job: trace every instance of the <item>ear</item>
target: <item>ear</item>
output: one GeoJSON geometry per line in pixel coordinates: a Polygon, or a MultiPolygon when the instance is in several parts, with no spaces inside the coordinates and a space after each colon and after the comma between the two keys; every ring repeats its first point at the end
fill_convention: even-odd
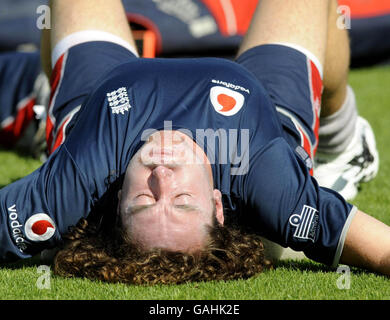
{"type": "Polygon", "coordinates": [[[218,222],[222,225],[224,224],[223,203],[222,205],[222,196],[221,192],[217,189],[214,189],[213,192],[214,199],[216,210],[216,218],[218,222]]]}

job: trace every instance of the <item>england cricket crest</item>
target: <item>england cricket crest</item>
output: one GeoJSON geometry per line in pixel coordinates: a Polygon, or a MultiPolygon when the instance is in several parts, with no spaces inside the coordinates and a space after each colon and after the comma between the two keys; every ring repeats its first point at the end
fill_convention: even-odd
{"type": "Polygon", "coordinates": [[[123,114],[128,111],[131,107],[127,91],[125,87],[122,87],[110,93],[107,93],[107,98],[113,114],[123,114]]]}
{"type": "Polygon", "coordinates": [[[300,214],[295,214],[291,215],[289,219],[289,223],[296,228],[293,237],[304,240],[310,240],[313,242],[315,242],[316,231],[317,229],[319,217],[318,214],[318,210],[306,205],[305,204],[300,214]]]}

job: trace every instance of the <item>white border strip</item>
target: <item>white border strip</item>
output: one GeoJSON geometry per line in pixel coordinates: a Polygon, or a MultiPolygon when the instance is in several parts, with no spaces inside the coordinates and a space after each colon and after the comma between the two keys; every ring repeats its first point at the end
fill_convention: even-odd
{"type": "Polygon", "coordinates": [[[348,231],[352,221],[358,210],[356,206],[354,206],[351,211],[345,223],[341,233],[336,251],[333,262],[332,267],[335,268],[339,265],[339,261],[343,250],[345,241],[347,234],[348,231]]]}
{"type": "MultiPolygon", "coordinates": [[[[321,100],[317,101],[316,102],[314,97],[313,78],[313,69],[309,58],[307,58],[308,77],[308,79],[310,90],[310,98],[312,109],[313,114],[313,118],[311,126],[313,132],[315,135],[315,127],[317,122],[317,118],[319,122],[321,107],[321,100]],[[317,103],[320,102],[320,105],[318,109],[316,107],[316,103],[317,103]]],[[[319,141],[318,137],[316,137],[316,141],[314,146],[314,150],[316,150],[318,146],[319,141]]]]}
{"type": "Polygon", "coordinates": [[[104,41],[114,43],[119,45],[127,49],[136,56],[139,57],[137,51],[131,44],[119,37],[113,34],[104,31],[96,30],[83,30],[69,35],[64,38],[57,43],[52,51],[52,67],[53,69],[58,59],[66,52],[72,47],[83,43],[95,41],[104,41]]]}
{"type": "MultiPolygon", "coordinates": [[[[56,123],[56,119],[52,112],[56,101],[57,96],[61,87],[65,70],[66,65],[68,56],[68,53],[67,50],[64,54],[64,56],[61,67],[60,74],[60,78],[55,91],[53,94],[53,96],[51,102],[48,107],[48,115],[52,123],[53,127],[55,127],[56,123]]],[[[59,59],[61,56],[57,58],[59,59]]]]}
{"type": "MultiPolygon", "coordinates": [[[[81,108],[81,104],[70,111],[64,118],[64,119],[58,127],[59,128],[61,128],[62,125],[64,125],[62,129],[63,137],[61,142],[61,146],[63,144],[66,138],[66,129],[72,119],[76,113],[78,113],[81,108]],[[65,122],[65,126],[64,124],[65,122]]],[[[56,139],[59,133],[59,131],[55,132],[51,148],[53,148],[56,142],[56,139]]]]}
{"type": "Polygon", "coordinates": [[[305,48],[299,45],[291,43],[285,42],[278,42],[274,43],[269,43],[272,44],[280,45],[284,46],[289,47],[298,51],[305,55],[308,58],[312,61],[317,68],[320,74],[322,80],[323,78],[323,66],[317,57],[312,52],[305,48]]]}
{"type": "Polygon", "coordinates": [[[302,133],[305,135],[310,145],[311,151],[310,157],[313,161],[314,157],[313,152],[313,146],[309,136],[306,131],[303,127],[294,116],[289,112],[283,108],[276,106],[276,111],[282,114],[290,119],[296,128],[301,138],[301,146],[304,147],[304,139],[302,135],[302,133]]]}

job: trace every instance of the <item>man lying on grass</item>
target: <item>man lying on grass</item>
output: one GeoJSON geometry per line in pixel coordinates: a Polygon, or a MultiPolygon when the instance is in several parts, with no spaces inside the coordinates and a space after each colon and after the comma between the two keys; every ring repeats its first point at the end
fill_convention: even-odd
{"type": "Polygon", "coordinates": [[[285,247],[304,252],[307,257],[327,265],[350,264],[390,275],[390,228],[359,210],[343,199],[355,196],[358,182],[371,179],[377,173],[378,161],[372,129],[357,113],[352,89],[347,84],[349,57],[348,39],[345,30],[337,29],[336,1],[312,0],[261,0],[235,62],[213,58],[191,59],[139,59],[120,0],[52,0],[51,4],[53,27],[43,38],[42,58],[44,62],[52,61],[51,81],[52,92],[47,121],[47,142],[51,155],[43,166],[30,175],[0,190],[2,222],[0,238],[2,259],[26,258],[47,248],[55,247],[66,241],[54,260],[56,274],[130,283],[179,283],[185,281],[244,278],[260,273],[269,263],[265,258],[260,235],[285,247]],[[312,176],[314,156],[318,146],[318,182],[338,191],[321,187],[312,176]],[[252,233],[245,233],[227,226],[232,221],[243,227],[250,227],[252,233]]]}

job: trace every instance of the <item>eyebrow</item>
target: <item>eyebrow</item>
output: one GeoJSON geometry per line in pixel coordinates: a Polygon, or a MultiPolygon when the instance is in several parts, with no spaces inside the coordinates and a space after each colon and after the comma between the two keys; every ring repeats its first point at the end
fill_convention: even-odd
{"type": "Polygon", "coordinates": [[[185,211],[201,211],[199,207],[194,205],[175,205],[174,208],[179,209],[185,211]]]}
{"type": "Polygon", "coordinates": [[[147,209],[154,206],[154,204],[150,204],[152,205],[142,205],[128,206],[127,210],[126,208],[126,213],[135,214],[147,209]]]}
{"type": "MultiPolygon", "coordinates": [[[[151,204],[149,205],[141,205],[129,206],[126,211],[128,213],[132,214],[136,214],[141,212],[154,206],[155,206],[155,204],[151,204]]],[[[201,211],[199,207],[198,206],[190,205],[174,205],[174,208],[184,211],[188,212],[197,211],[201,211]]]]}

